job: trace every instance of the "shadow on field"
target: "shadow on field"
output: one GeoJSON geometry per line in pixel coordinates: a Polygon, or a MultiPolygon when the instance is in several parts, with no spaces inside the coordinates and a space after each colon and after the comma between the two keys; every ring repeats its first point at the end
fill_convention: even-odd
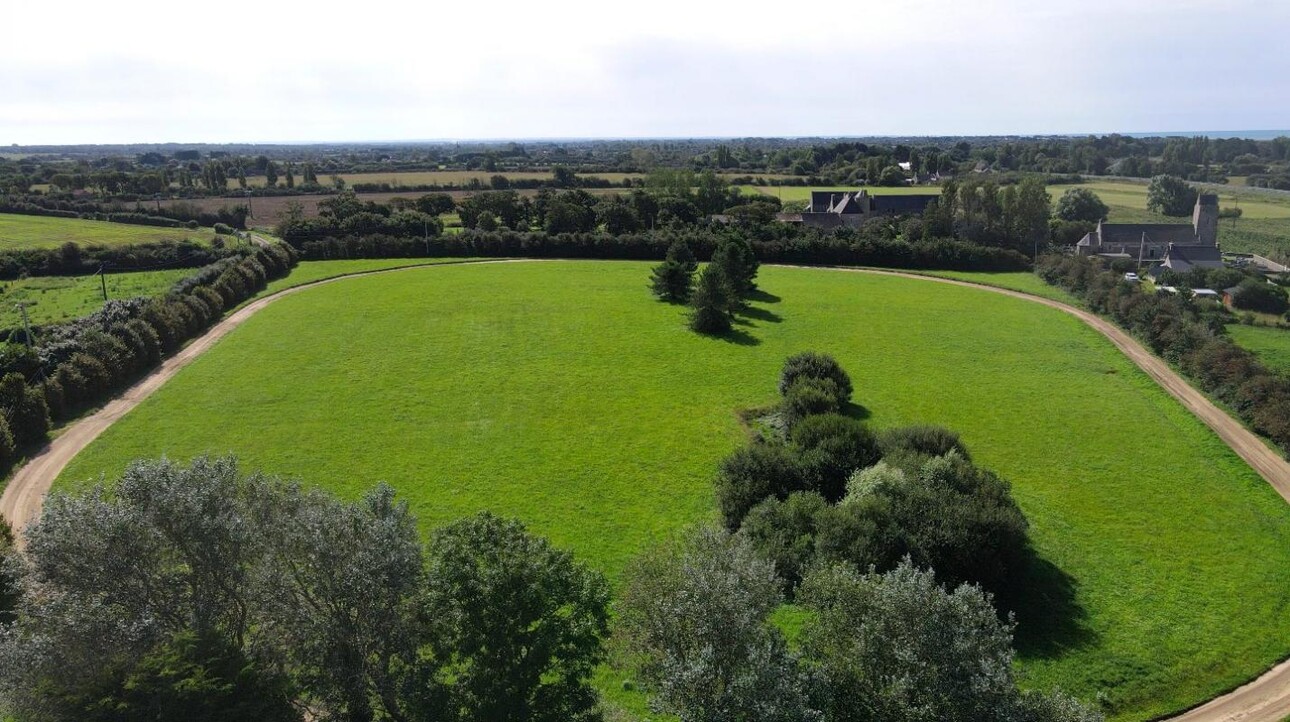
{"type": "Polygon", "coordinates": [[[762,289],[755,289],[746,296],[751,301],[765,303],[779,303],[782,299],[778,296],[767,292],[762,289]]]}
{"type": "Polygon", "coordinates": [[[1053,658],[1071,650],[1081,648],[1097,641],[1097,634],[1087,626],[1087,613],[1076,601],[1077,583],[1075,579],[1028,547],[1025,553],[1022,570],[1018,575],[1017,584],[1009,593],[999,595],[1000,608],[1013,611],[1017,623],[1014,642],[1019,657],[1035,659],[1053,658]]]}
{"type": "Polygon", "coordinates": [[[722,340],[736,345],[745,346],[756,346],[762,344],[761,340],[741,328],[736,327],[727,332],[720,334],[714,334],[708,335],[712,338],[722,340]]]}
{"type": "Polygon", "coordinates": [[[865,406],[852,402],[848,402],[840,411],[841,414],[853,419],[862,421],[868,419],[871,415],[870,410],[865,406]]]}
{"type": "Polygon", "coordinates": [[[782,323],[783,317],[767,309],[749,306],[739,311],[739,315],[752,319],[772,323],[782,323]]]}

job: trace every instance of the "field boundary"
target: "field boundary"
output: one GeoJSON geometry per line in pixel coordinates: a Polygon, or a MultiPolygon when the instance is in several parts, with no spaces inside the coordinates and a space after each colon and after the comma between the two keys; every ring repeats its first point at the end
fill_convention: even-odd
{"type": "MultiPolygon", "coordinates": [[[[516,258],[418,264],[350,273],[313,281],[265,295],[234,311],[94,413],[75,422],[33,456],[13,475],[0,498],[0,514],[11,523],[20,546],[25,527],[39,516],[45,495],[70,460],[117,420],[126,414],[182,369],[241,324],[278,299],[321,285],[347,279],[443,265],[472,265],[569,260],[516,258]]],[[[1016,290],[956,279],[902,271],[852,267],[773,264],[779,267],[813,269],[897,277],[974,288],[1042,304],[1073,316],[1103,336],[1210,429],[1286,500],[1290,503],[1290,464],[1247,428],[1222,410],[1129,334],[1093,313],[1055,300],[1016,290]]],[[[1290,662],[1284,661],[1262,675],[1231,692],[1201,704],[1174,719],[1178,722],[1216,722],[1239,719],[1245,722],[1280,722],[1290,710],[1290,662]]]]}

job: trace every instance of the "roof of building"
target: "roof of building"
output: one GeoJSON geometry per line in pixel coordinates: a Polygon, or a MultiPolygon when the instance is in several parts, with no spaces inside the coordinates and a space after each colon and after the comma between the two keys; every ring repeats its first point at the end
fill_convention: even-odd
{"type": "Polygon", "coordinates": [[[1145,235],[1147,243],[1163,243],[1196,244],[1196,236],[1193,226],[1189,224],[1157,224],[1153,223],[1131,224],[1116,224],[1104,223],[1099,226],[1101,244],[1119,244],[1140,243],[1145,235]]]}
{"type": "Polygon", "coordinates": [[[1220,268],[1224,266],[1219,248],[1213,246],[1194,244],[1187,245],[1179,244],[1170,244],[1160,264],[1152,268],[1149,272],[1153,277],[1157,277],[1166,270],[1183,273],[1194,267],[1209,268],[1220,268]]]}
{"type": "Polygon", "coordinates": [[[879,195],[871,197],[872,210],[878,213],[920,213],[926,210],[928,205],[940,197],[936,194],[896,194],[892,195],[879,195]]]}

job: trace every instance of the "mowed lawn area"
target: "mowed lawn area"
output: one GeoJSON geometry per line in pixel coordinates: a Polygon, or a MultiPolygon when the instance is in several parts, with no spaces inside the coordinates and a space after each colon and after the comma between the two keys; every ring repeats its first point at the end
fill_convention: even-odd
{"type": "Polygon", "coordinates": [[[235,331],[95,441],[62,475],[57,488],[70,490],[143,456],[238,453],[246,468],[291,475],[353,497],[383,479],[407,498],[425,529],[482,508],[517,517],[615,578],[640,547],[692,524],[716,518],[710,480],[719,459],[744,442],[737,411],[774,402],[777,374],[785,356],[808,348],[834,354],[849,371],[873,426],[935,422],[961,431],[976,460],[1012,481],[1048,578],[1045,598],[1030,597],[1018,631],[1025,685],[1105,698],[1115,719],[1145,719],[1193,704],[1256,675],[1290,652],[1290,507],[1210,432],[1096,333],[1060,311],[978,289],[836,270],[763,268],[759,281],[764,292],[731,340],[701,337],[685,329],[684,309],[652,300],[647,289],[649,263],[537,262],[428,267],[332,283],[280,300],[235,331]]]}
{"type": "Polygon", "coordinates": [[[1290,330],[1280,328],[1263,326],[1248,326],[1237,324],[1230,324],[1226,327],[1229,334],[1237,344],[1255,353],[1263,364],[1284,374],[1290,374],[1290,330]]]}
{"type": "Polygon", "coordinates": [[[102,280],[97,276],[51,277],[34,277],[13,281],[0,281],[0,328],[21,328],[22,318],[15,305],[25,301],[31,324],[39,325],[68,321],[94,312],[103,307],[103,288],[105,284],[109,300],[164,294],[177,281],[195,273],[197,269],[172,269],[168,270],[113,274],[109,273],[102,280]]]}
{"type": "Polygon", "coordinates": [[[208,243],[215,237],[211,229],[195,230],[157,227],[99,221],[13,214],[0,214],[0,250],[12,250],[22,248],[56,248],[70,241],[83,245],[123,245],[188,239],[208,243]]]}

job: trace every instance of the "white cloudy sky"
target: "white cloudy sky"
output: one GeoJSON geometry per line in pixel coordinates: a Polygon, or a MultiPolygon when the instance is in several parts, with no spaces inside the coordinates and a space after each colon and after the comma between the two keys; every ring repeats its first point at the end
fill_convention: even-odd
{"type": "Polygon", "coordinates": [[[847,0],[840,2],[706,2],[702,0],[466,2],[283,2],[279,0],[222,0],[219,4],[146,0],[7,1],[0,13],[0,143],[212,142],[477,138],[1045,133],[1290,128],[1290,3],[1285,0],[847,0]]]}

